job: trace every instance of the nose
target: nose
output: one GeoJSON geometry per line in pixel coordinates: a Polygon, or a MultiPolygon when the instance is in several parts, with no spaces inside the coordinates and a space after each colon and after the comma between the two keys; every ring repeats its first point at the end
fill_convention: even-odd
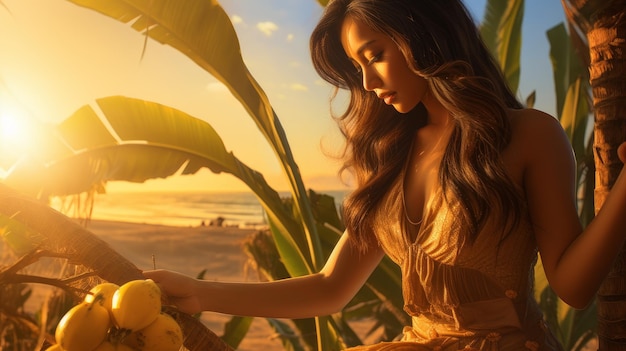
{"type": "Polygon", "coordinates": [[[363,86],[366,91],[373,91],[381,85],[381,81],[380,78],[375,70],[371,67],[367,67],[362,70],[362,72],[363,86]]]}

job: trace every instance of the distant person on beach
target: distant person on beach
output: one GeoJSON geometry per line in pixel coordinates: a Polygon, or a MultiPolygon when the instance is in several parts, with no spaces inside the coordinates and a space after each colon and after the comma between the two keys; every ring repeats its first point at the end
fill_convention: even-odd
{"type": "MultiPolygon", "coordinates": [[[[621,174],[602,210],[584,232],[578,218],[576,204],[576,167],[571,146],[558,121],[545,113],[523,107],[510,90],[497,65],[481,41],[473,20],[460,0],[334,0],[329,3],[310,40],[313,64],[323,79],[351,94],[346,111],[336,120],[347,141],[344,168],[356,175],[357,187],[344,203],[345,231],[320,273],[271,282],[245,283],[202,281],[172,271],[145,271],[145,276],[158,282],[173,304],[186,313],[213,311],[234,315],[286,318],[304,318],[337,313],[353,298],[386,254],[401,267],[406,311],[413,319],[398,340],[353,348],[357,350],[558,350],[562,348],[547,327],[533,295],[533,269],[539,252],[548,281],[561,299],[577,309],[590,304],[624,242],[626,230],[626,177],[621,174]]],[[[624,144],[618,151],[621,161],[626,159],[624,144]]]]}
{"type": "Polygon", "coordinates": [[[223,217],[219,216],[214,220],[211,220],[210,222],[210,226],[222,227],[225,219],[223,217]]]}

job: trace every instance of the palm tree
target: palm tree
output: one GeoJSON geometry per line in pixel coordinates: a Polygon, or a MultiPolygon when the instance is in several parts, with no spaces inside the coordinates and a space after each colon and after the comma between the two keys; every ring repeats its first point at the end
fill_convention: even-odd
{"type": "MultiPolygon", "coordinates": [[[[596,171],[595,206],[596,211],[601,208],[622,166],[616,154],[617,147],[626,139],[626,82],[624,78],[626,71],[626,0],[562,0],[562,4],[570,26],[571,37],[579,48],[579,54],[589,69],[589,77],[592,90],[595,122],[593,147],[596,171]]],[[[623,248],[612,270],[598,292],[597,306],[598,310],[598,341],[600,350],[620,350],[626,347],[625,319],[626,315],[626,275],[623,268],[626,264],[626,252],[623,248]]]]}

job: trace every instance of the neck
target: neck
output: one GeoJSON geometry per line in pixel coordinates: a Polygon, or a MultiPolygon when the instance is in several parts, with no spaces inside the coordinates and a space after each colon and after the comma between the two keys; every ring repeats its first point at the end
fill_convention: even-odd
{"type": "Polygon", "coordinates": [[[427,111],[428,115],[428,120],[427,124],[430,125],[440,127],[447,127],[451,125],[451,119],[449,111],[442,105],[440,101],[435,98],[428,92],[424,97],[422,101],[427,111]]]}

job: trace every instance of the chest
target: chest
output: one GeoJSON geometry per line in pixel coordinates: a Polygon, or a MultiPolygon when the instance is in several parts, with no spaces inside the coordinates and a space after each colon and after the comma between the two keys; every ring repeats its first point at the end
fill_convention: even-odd
{"type": "Polygon", "coordinates": [[[439,171],[441,162],[443,155],[442,151],[428,153],[422,152],[413,153],[407,165],[403,185],[403,193],[405,212],[406,217],[410,223],[417,224],[422,221],[423,215],[427,210],[426,205],[436,192],[440,186],[439,179],[439,171]]]}
{"type": "MultiPolygon", "coordinates": [[[[418,138],[415,142],[408,159],[403,180],[402,195],[405,215],[410,223],[417,224],[421,222],[424,215],[429,209],[429,204],[438,196],[442,196],[440,191],[441,185],[440,176],[441,164],[448,161],[443,159],[450,136],[446,136],[441,143],[430,150],[425,145],[429,145],[418,138]]],[[[498,156],[507,175],[521,190],[524,180],[524,164],[517,151],[518,144],[513,142],[498,156]]],[[[459,167],[455,171],[463,173],[463,168],[459,167]]]]}

